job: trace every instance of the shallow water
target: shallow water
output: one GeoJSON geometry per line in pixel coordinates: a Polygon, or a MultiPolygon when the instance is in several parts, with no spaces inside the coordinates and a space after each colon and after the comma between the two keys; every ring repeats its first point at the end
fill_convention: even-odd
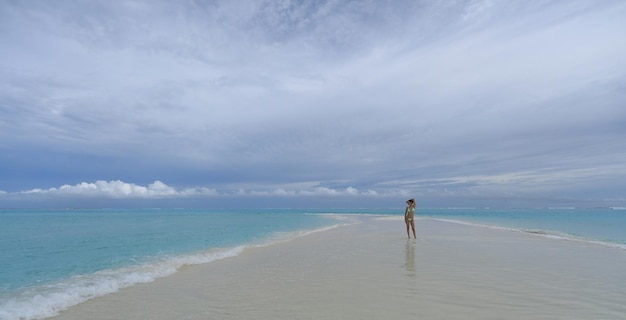
{"type": "Polygon", "coordinates": [[[45,317],[90,298],[117,291],[121,288],[150,281],[173,273],[183,265],[205,263],[238,254],[244,247],[273,241],[305,231],[340,224],[340,221],[324,216],[269,210],[223,211],[188,210],[0,210],[0,313],[0,319],[36,319],[45,317]]]}

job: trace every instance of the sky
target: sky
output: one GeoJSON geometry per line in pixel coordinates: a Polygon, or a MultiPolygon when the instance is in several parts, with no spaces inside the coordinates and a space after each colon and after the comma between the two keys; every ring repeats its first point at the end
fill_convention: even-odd
{"type": "Polygon", "coordinates": [[[292,1],[287,0],[217,1],[1,0],[0,9],[0,207],[403,207],[406,199],[415,198],[419,207],[547,207],[626,206],[626,2],[620,0],[524,1],[495,0],[475,1],[362,0],[292,1]]]}

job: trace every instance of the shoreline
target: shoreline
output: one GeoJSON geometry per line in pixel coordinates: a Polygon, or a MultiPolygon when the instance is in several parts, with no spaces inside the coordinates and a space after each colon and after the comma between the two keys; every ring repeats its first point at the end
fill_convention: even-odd
{"type": "Polygon", "coordinates": [[[460,224],[420,217],[416,222],[418,240],[407,240],[402,217],[358,216],[359,223],[307,234],[287,241],[259,247],[249,247],[236,256],[204,264],[185,266],[173,275],[123,289],[115,293],[92,299],[62,312],[51,319],[61,320],[84,319],[241,319],[249,318],[270,319],[352,319],[411,316],[432,319],[586,319],[594,318],[620,319],[626,311],[622,303],[626,297],[626,289],[620,286],[626,279],[622,271],[626,264],[626,257],[621,250],[588,243],[551,239],[536,235],[460,224]]]}

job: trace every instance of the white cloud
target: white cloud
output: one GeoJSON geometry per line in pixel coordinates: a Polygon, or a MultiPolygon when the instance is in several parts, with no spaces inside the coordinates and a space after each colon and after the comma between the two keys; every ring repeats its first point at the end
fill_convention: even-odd
{"type": "Polygon", "coordinates": [[[132,4],[98,0],[82,3],[0,2],[0,36],[4,44],[0,54],[0,155],[0,171],[25,173],[3,176],[2,195],[59,195],[108,198],[259,197],[406,197],[432,187],[482,193],[504,188],[565,190],[568,184],[602,188],[617,172],[608,170],[577,178],[588,169],[609,168],[611,163],[624,163],[624,94],[626,42],[623,1],[516,2],[497,0],[448,2],[396,0],[387,3],[355,1],[137,1],[132,4]],[[211,185],[207,188],[171,187],[159,181],[143,186],[122,181],[152,181],[158,178],[182,186],[211,185]],[[36,186],[59,186],[67,181],[94,181],[104,176],[121,180],[91,182],[18,192],[36,186]]]}
{"type": "Polygon", "coordinates": [[[74,185],[64,185],[58,188],[40,189],[34,189],[21,192],[22,194],[33,195],[77,196],[95,197],[126,198],[132,199],[135,198],[163,198],[186,197],[209,196],[216,195],[216,191],[208,188],[189,188],[178,190],[158,180],[147,186],[142,186],[132,183],[127,183],[119,180],[111,181],[104,181],[100,180],[93,183],[84,182],[74,185]]]}
{"type": "Polygon", "coordinates": [[[313,187],[304,189],[300,188],[287,189],[285,188],[276,188],[264,190],[252,189],[248,190],[240,189],[236,192],[236,196],[285,197],[389,197],[404,196],[407,191],[398,191],[396,190],[384,192],[379,192],[372,190],[361,191],[353,187],[348,187],[344,189],[337,189],[325,187],[313,187]]]}
{"type": "MultiPolygon", "coordinates": [[[[324,187],[286,188],[255,188],[246,189],[240,188],[235,191],[223,190],[219,191],[215,189],[203,187],[178,189],[169,186],[158,180],[146,186],[129,183],[118,180],[112,181],[99,180],[92,183],[84,182],[74,185],[64,185],[47,189],[37,188],[19,192],[14,194],[30,196],[48,196],[85,197],[103,197],[117,199],[163,199],[209,197],[328,197],[387,197],[404,196],[408,192],[395,190],[384,192],[379,192],[372,190],[361,191],[353,187],[348,187],[344,189],[336,189],[324,187]]],[[[10,193],[0,191],[0,195],[10,193]]]]}

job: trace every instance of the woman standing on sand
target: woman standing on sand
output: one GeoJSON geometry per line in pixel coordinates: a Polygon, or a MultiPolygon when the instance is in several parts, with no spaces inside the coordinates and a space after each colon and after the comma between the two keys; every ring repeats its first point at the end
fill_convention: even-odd
{"type": "Polygon", "coordinates": [[[407,205],[406,209],[405,210],[405,220],[407,231],[407,235],[410,240],[409,226],[411,228],[415,239],[416,237],[415,227],[414,223],[415,205],[415,200],[416,199],[412,198],[406,201],[407,205]]]}

